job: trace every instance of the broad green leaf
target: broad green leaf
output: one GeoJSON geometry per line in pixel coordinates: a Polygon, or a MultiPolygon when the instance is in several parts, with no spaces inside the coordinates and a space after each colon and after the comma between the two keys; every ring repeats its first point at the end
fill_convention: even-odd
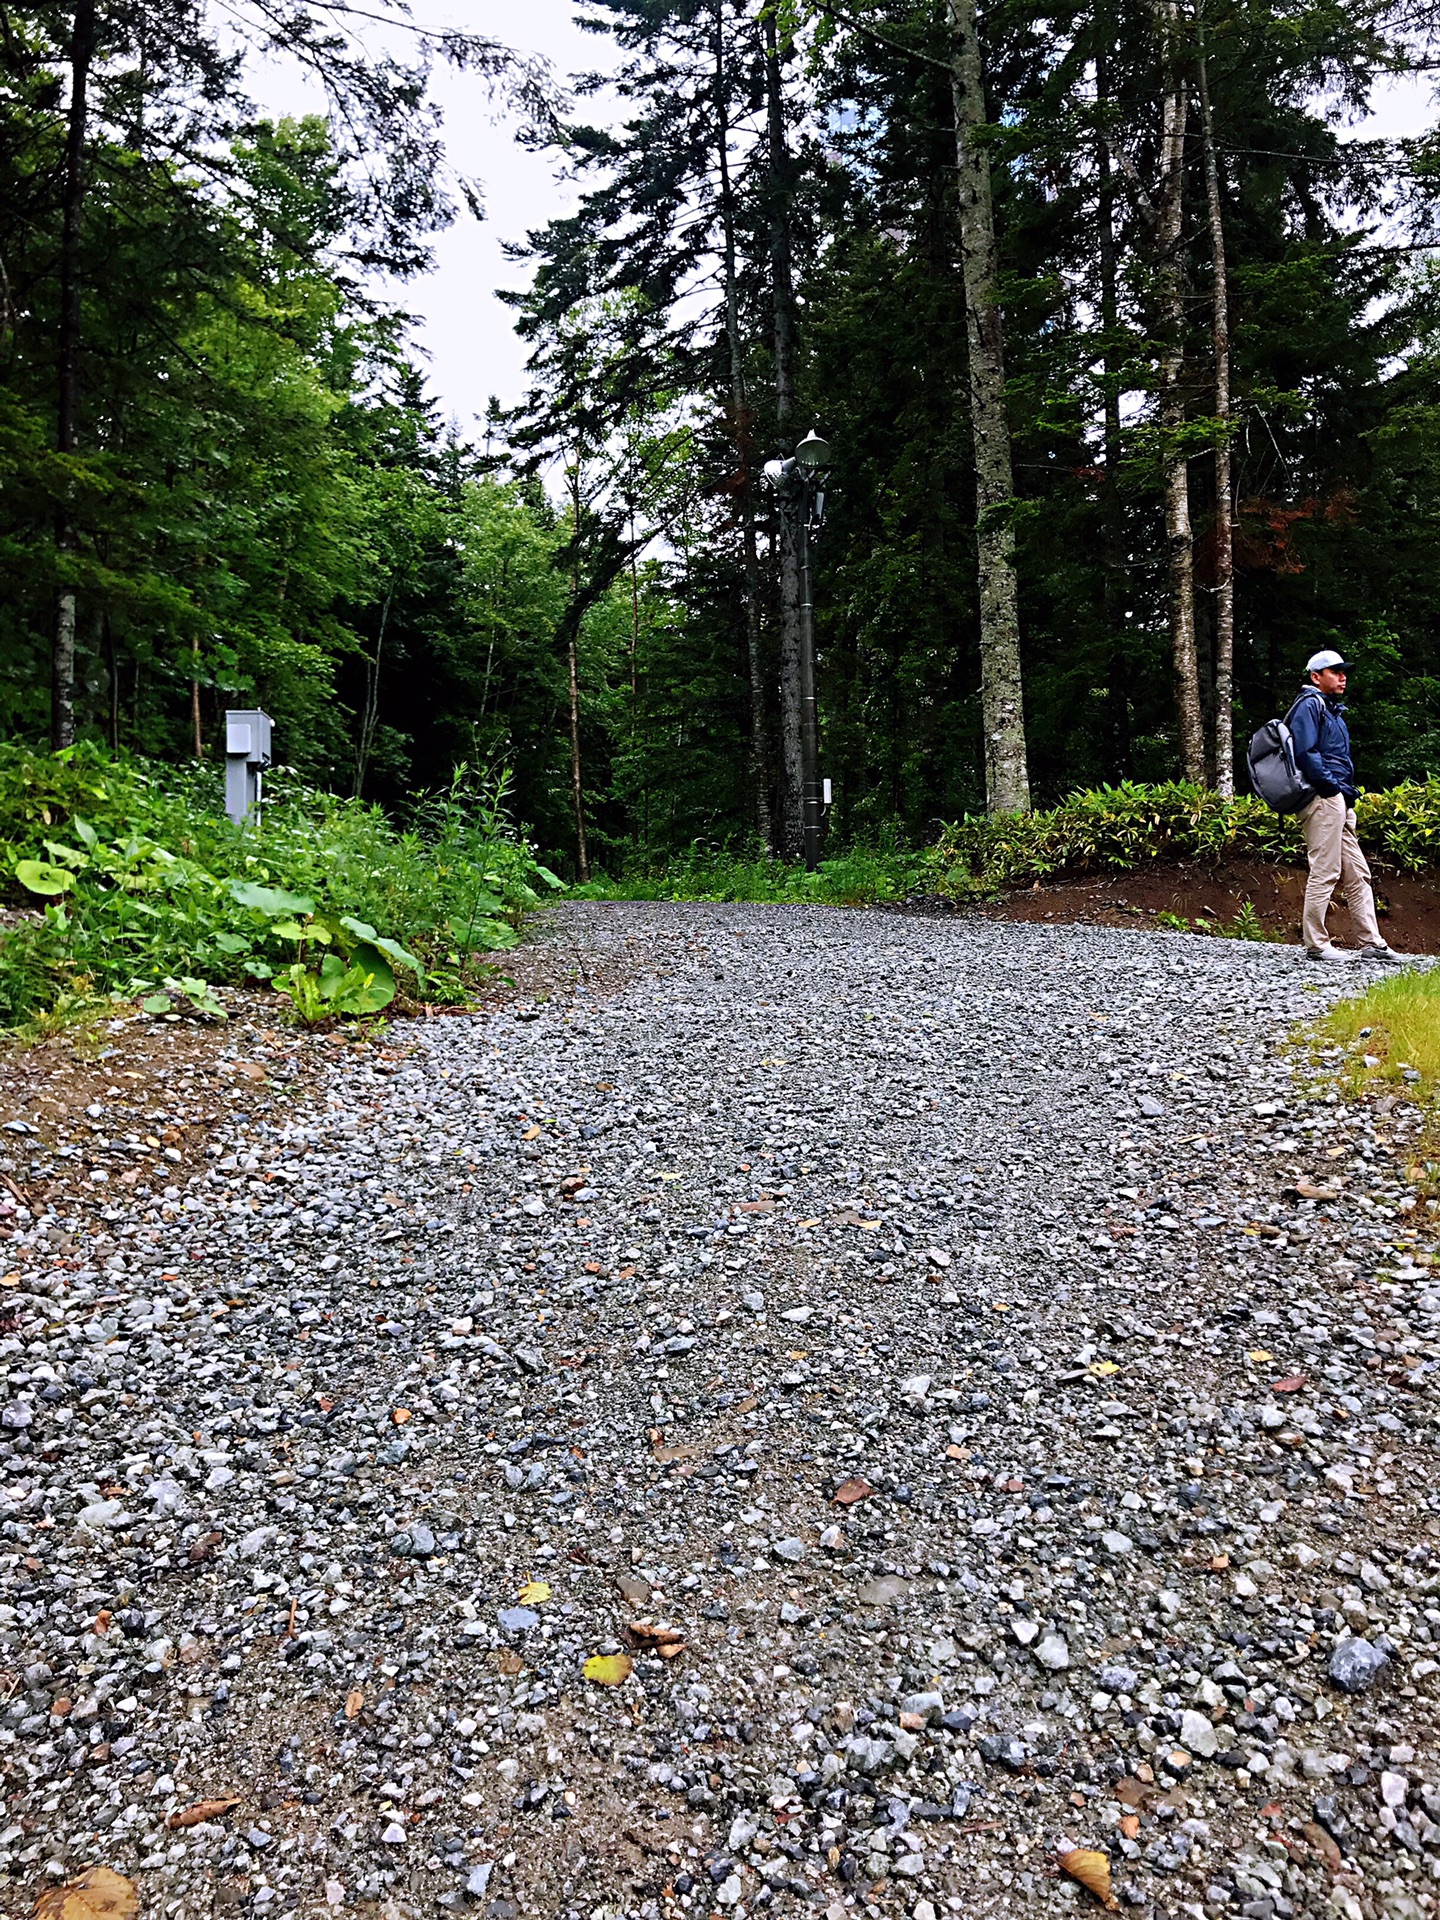
{"type": "Polygon", "coordinates": [[[251,946],[250,939],[232,932],[220,931],[213,936],[214,944],[221,952],[235,954],[248,951],[251,946]]]}
{"type": "Polygon", "coordinates": [[[350,972],[363,974],[366,984],[352,986],[348,991],[348,997],[353,1003],[351,1010],[359,1012],[377,1012],[392,1001],[396,990],[393,972],[384,953],[373,946],[361,943],[353,952],[350,972]]]}
{"type": "Polygon", "coordinates": [[[307,929],[295,920],[287,919],[275,923],[270,930],[279,938],[299,940],[305,937],[307,929]]]}
{"type": "Polygon", "coordinates": [[[143,1010],[153,1014],[162,1014],[171,1011],[171,1001],[168,995],[162,993],[158,993],[146,997],[141,1003],[143,1010]]]}
{"type": "MultiPolygon", "coordinates": [[[[371,944],[378,953],[387,957],[392,961],[408,966],[418,974],[422,972],[421,964],[417,959],[395,941],[378,935],[371,944]]],[[[356,948],[357,955],[361,949],[356,948]]]]}
{"type": "Polygon", "coordinates": [[[14,869],[17,880],[31,892],[45,896],[57,896],[72,888],[75,884],[74,875],[66,868],[50,863],[33,860],[20,860],[14,869]]]}
{"type": "Polygon", "coordinates": [[[266,887],[253,882],[232,879],[228,884],[232,896],[239,905],[273,915],[313,914],[316,902],[311,897],[283,889],[266,887]]]}
{"type": "Polygon", "coordinates": [[[359,940],[374,943],[378,938],[376,928],[351,916],[343,915],[338,918],[338,926],[359,940]]]}
{"type": "Polygon", "coordinates": [[[90,865],[90,860],[85,853],[54,840],[46,839],[43,844],[55,861],[78,871],[90,865]]]}
{"type": "Polygon", "coordinates": [[[75,815],[71,822],[73,829],[84,847],[93,851],[98,844],[98,836],[94,828],[84,819],[80,815],[75,815]]]}
{"type": "Polygon", "coordinates": [[[519,945],[520,936],[508,923],[498,920],[484,920],[477,925],[471,936],[471,946],[479,951],[509,950],[519,945]]]}
{"type": "Polygon", "coordinates": [[[532,870],[554,890],[564,890],[565,883],[549,869],[542,865],[536,864],[532,870]]]}
{"type": "Polygon", "coordinates": [[[244,970],[250,977],[260,980],[268,980],[274,977],[274,968],[268,963],[259,959],[248,961],[244,970]]]}

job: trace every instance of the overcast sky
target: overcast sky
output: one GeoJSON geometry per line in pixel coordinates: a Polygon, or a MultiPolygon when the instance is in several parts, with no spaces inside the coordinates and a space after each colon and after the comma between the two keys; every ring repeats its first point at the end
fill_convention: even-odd
{"type": "MultiPolygon", "coordinates": [[[[435,240],[435,270],[398,291],[398,297],[418,319],[415,339],[427,356],[432,389],[464,435],[475,434],[492,395],[512,405],[523,393],[524,349],[513,333],[511,312],[495,296],[496,288],[524,286],[526,268],[506,262],[500,247],[575,204],[574,189],[558,177],[552,157],[517,148],[509,122],[490,105],[473,79],[439,70],[434,91],[444,110],[447,149],[453,170],[481,183],[487,218],[479,224],[466,213],[435,240]]],[[[613,67],[615,55],[607,38],[582,32],[573,23],[573,0],[526,0],[523,6],[492,0],[417,0],[415,13],[427,21],[468,27],[549,59],[558,76],[613,67]]],[[[1372,120],[1347,131],[1345,137],[1414,134],[1436,119],[1429,82],[1408,80],[1386,85],[1372,120]]],[[[290,75],[268,73],[256,77],[256,93],[269,111],[297,111],[302,104],[290,75]]],[[[607,105],[598,101],[588,110],[603,120],[607,105]]]]}

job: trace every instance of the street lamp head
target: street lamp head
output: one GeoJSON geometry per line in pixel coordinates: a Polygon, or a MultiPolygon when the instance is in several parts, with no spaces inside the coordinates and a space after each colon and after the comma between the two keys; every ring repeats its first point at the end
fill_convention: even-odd
{"type": "Polygon", "coordinates": [[[796,448],[795,458],[800,465],[811,470],[827,468],[830,463],[830,445],[813,429],[796,448]]]}

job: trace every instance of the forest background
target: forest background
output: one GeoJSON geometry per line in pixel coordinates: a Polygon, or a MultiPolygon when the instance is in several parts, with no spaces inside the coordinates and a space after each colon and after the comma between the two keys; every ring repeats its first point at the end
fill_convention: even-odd
{"type": "Polygon", "coordinates": [[[1305,655],[1332,644],[1358,658],[1356,740],[1372,787],[1440,767],[1440,283],[1432,263],[1438,142],[1343,137],[1390,76],[1434,67],[1440,20],[1425,6],[1158,0],[1045,10],[1015,1],[763,8],[753,0],[584,0],[618,113],[587,119],[596,84],[557,74],[489,36],[391,21],[399,51],[376,54],[361,9],[260,0],[233,8],[88,0],[3,8],[0,79],[0,732],[19,741],[94,739],[160,759],[214,758],[223,708],[260,703],[274,715],[283,756],[306,780],[406,811],[463,765],[513,769],[512,805],[561,872],[645,867],[699,843],[793,852],[797,841],[795,553],[760,464],[817,425],[835,450],[826,526],[814,552],[823,772],[834,782],[831,842],[924,842],[961,814],[1123,779],[1228,785],[1234,741],[1289,702],[1305,655]],[[529,275],[514,316],[530,353],[530,391],[468,437],[443,425],[401,308],[380,291],[424,273],[434,232],[479,204],[449,173],[427,80],[446,61],[576,182],[574,205],[515,245],[529,275]],[[249,96],[256,52],[297,60],[328,99],[323,116],[267,119],[249,96]],[[995,715],[1008,713],[1021,757],[997,787],[995,715]]]}

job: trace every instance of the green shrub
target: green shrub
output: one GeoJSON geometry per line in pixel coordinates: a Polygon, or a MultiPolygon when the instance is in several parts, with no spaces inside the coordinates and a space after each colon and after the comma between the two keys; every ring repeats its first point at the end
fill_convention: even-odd
{"type": "Polygon", "coordinates": [[[697,845],[657,869],[632,871],[617,879],[602,879],[574,890],[580,898],[870,905],[904,899],[922,888],[927,856],[900,850],[892,845],[855,848],[822,861],[816,873],[808,873],[804,866],[758,855],[746,856],[697,845]]]}
{"type": "Polygon", "coordinates": [[[408,989],[423,998],[460,999],[487,969],[482,956],[514,945],[522,916],[558,885],[505,812],[505,782],[476,781],[462,767],[448,791],[418,803],[415,827],[401,831],[376,807],[303,788],[280,773],[273,775],[263,822],[241,829],[224,817],[218,771],[164,767],[86,746],[53,756],[0,747],[0,862],[10,904],[35,911],[0,937],[0,1023],[13,1024],[47,1010],[61,994],[150,992],[151,1003],[217,1010],[209,986],[279,979],[305,1014],[374,1011],[394,994],[394,964],[409,968],[408,989]]]}
{"type": "MultiPolygon", "coordinates": [[[[1026,815],[970,816],[945,828],[927,858],[927,877],[939,893],[963,893],[980,883],[990,887],[1051,877],[1066,872],[1132,869],[1159,858],[1215,860],[1224,855],[1295,862],[1303,860],[1303,839],[1298,823],[1249,796],[1227,800],[1192,784],[1177,782],[1151,786],[1129,783],[1077,793],[1055,808],[1026,815]]],[[[1381,863],[1413,871],[1440,860],[1440,780],[1435,777],[1359,798],[1357,826],[1370,852],[1381,863]]]]}

